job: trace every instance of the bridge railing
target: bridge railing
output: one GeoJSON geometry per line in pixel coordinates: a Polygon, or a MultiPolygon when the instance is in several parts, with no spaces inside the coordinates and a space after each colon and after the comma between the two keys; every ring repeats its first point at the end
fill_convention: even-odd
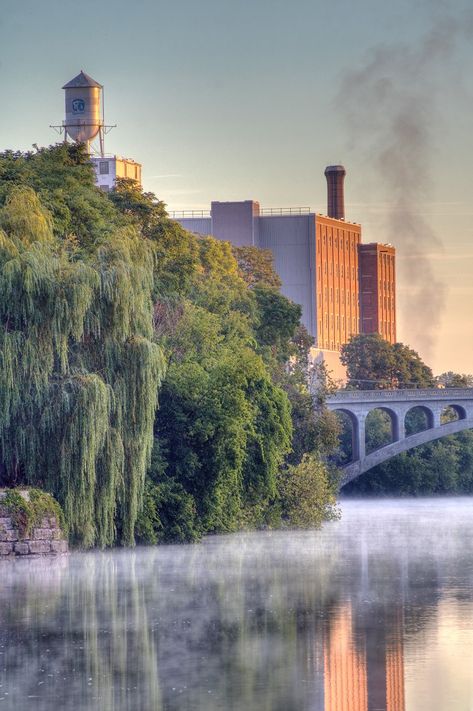
{"type": "Polygon", "coordinates": [[[358,402],[390,400],[408,401],[411,400],[451,400],[466,399],[473,400],[473,388],[433,388],[425,389],[420,388],[416,389],[380,390],[353,390],[343,389],[339,390],[327,398],[327,402],[345,401],[358,402]]]}

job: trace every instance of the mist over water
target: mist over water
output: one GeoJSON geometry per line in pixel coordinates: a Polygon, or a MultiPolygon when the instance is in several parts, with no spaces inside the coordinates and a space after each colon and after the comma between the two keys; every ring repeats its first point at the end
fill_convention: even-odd
{"type": "MultiPolygon", "coordinates": [[[[422,356],[428,360],[432,358],[436,336],[444,308],[446,287],[435,275],[428,253],[435,249],[442,252],[441,242],[427,220],[422,217],[422,205],[428,199],[432,185],[431,160],[442,137],[439,123],[440,109],[445,100],[444,83],[459,83],[461,78],[450,61],[461,43],[472,41],[472,13],[457,12],[447,3],[431,2],[430,6],[431,25],[418,40],[404,41],[388,46],[373,47],[359,66],[348,70],[342,78],[335,102],[336,110],[341,119],[349,148],[355,150],[371,171],[374,186],[379,189],[386,206],[385,222],[374,237],[377,241],[393,243],[400,258],[397,268],[403,286],[399,298],[400,311],[407,315],[403,338],[421,350],[422,356]]],[[[366,200],[370,201],[369,190],[371,186],[366,185],[366,200]]]]}
{"type": "Polygon", "coordinates": [[[473,708],[473,550],[473,499],[431,499],[386,501],[345,501],[341,520],[327,524],[320,532],[267,532],[209,538],[201,544],[73,555],[52,561],[2,562],[0,594],[0,709],[124,711],[204,710],[333,711],[340,709],[402,711],[462,711],[473,708]]]}

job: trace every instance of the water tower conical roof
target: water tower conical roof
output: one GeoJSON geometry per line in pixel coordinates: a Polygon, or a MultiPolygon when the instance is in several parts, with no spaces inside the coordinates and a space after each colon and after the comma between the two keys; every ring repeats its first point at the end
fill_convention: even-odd
{"type": "Polygon", "coordinates": [[[103,86],[81,70],[79,74],[70,81],[63,86],[62,89],[92,87],[103,88],[103,86]]]}

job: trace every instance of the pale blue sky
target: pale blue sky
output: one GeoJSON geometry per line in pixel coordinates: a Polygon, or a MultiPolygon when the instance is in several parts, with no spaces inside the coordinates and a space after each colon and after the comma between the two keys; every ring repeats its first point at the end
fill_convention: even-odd
{"type": "MultiPolygon", "coordinates": [[[[56,140],[48,124],[61,122],[64,113],[62,85],[82,69],[105,85],[106,120],[119,125],[108,137],[106,149],[141,161],[145,188],[153,191],[173,209],[208,207],[211,199],[258,199],[263,206],[310,206],[317,211],[325,211],[324,165],[341,161],[347,166],[347,218],[363,223],[365,240],[394,241],[398,250],[399,308],[399,338],[420,350],[437,371],[449,369],[473,372],[473,230],[471,121],[473,104],[473,64],[472,37],[467,33],[469,0],[399,0],[395,4],[376,0],[294,0],[290,3],[279,0],[176,0],[166,3],[153,0],[81,0],[0,0],[0,85],[2,98],[0,116],[0,148],[29,149],[34,142],[44,146],[56,140]],[[374,48],[398,48],[397,57],[417,53],[434,25],[440,42],[452,23],[457,23],[444,54],[424,63],[419,75],[396,60],[386,70],[396,90],[400,87],[425,101],[425,116],[419,115],[420,129],[428,137],[422,156],[413,155],[413,169],[419,159],[428,177],[416,194],[416,210],[438,236],[438,243],[430,247],[428,235],[419,241],[419,251],[430,256],[429,272],[437,283],[446,285],[446,305],[434,326],[435,348],[428,347],[408,301],[414,283],[407,240],[386,225],[393,207],[390,190],[376,171],[369,122],[363,127],[363,110],[352,87],[348,94],[356,109],[354,118],[340,99],[341,82],[348,72],[367,63],[374,48]]],[[[390,128],[388,120],[384,129],[376,128],[379,141],[390,128]]],[[[374,78],[377,82],[384,77],[382,68],[374,78]]]]}

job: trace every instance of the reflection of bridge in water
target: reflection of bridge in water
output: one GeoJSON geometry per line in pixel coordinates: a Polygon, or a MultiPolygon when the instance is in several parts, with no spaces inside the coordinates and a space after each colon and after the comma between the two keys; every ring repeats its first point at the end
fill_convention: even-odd
{"type": "Polygon", "coordinates": [[[352,461],[343,467],[342,486],[348,483],[378,464],[414,447],[473,427],[473,388],[446,388],[442,389],[377,390],[362,391],[358,390],[342,390],[327,398],[327,406],[332,411],[345,413],[350,419],[352,426],[352,461]],[[367,454],[365,440],[365,425],[368,414],[377,408],[388,414],[391,420],[391,428],[392,442],[367,454]],[[427,428],[414,434],[406,435],[405,421],[408,414],[413,408],[420,408],[426,416],[427,428]],[[442,424],[442,415],[447,407],[452,409],[458,419],[442,424]]]}

